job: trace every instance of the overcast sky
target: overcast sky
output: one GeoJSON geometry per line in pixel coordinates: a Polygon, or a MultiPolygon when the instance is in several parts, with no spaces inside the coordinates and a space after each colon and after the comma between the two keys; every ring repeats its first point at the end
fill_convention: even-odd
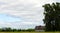
{"type": "Polygon", "coordinates": [[[50,4],[54,2],[60,2],[60,0],[0,0],[0,27],[5,27],[18,28],[24,29],[27,28],[34,28],[35,26],[42,25],[44,26],[43,20],[44,18],[43,11],[44,13],[44,8],[41,6],[48,3],[50,4]]]}

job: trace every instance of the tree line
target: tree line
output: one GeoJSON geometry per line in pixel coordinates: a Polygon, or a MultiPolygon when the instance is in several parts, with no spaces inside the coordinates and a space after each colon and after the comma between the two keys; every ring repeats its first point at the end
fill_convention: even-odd
{"type": "Polygon", "coordinates": [[[32,29],[17,29],[5,28],[0,28],[0,32],[34,32],[36,30],[32,29]]]}

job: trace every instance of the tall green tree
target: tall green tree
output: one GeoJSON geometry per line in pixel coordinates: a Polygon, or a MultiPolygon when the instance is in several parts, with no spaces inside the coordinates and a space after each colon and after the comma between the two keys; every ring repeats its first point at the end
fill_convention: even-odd
{"type": "Polygon", "coordinates": [[[44,16],[45,14],[44,22],[46,25],[46,31],[60,31],[60,3],[56,2],[57,3],[47,4],[43,5],[44,9],[44,16]]]}

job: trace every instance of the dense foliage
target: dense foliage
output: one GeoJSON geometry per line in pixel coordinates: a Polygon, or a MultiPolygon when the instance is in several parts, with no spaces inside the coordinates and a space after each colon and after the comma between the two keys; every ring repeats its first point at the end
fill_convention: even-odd
{"type": "Polygon", "coordinates": [[[46,31],[60,31],[60,3],[56,2],[57,3],[47,4],[46,4],[43,6],[45,11],[44,12],[45,17],[44,22],[46,25],[46,31]]]}

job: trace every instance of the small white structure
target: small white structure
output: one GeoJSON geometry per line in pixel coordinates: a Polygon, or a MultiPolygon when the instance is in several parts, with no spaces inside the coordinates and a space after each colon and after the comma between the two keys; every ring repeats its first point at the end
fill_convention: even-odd
{"type": "Polygon", "coordinates": [[[44,32],[45,30],[44,31],[45,26],[36,26],[35,29],[36,32],[44,32]]]}

